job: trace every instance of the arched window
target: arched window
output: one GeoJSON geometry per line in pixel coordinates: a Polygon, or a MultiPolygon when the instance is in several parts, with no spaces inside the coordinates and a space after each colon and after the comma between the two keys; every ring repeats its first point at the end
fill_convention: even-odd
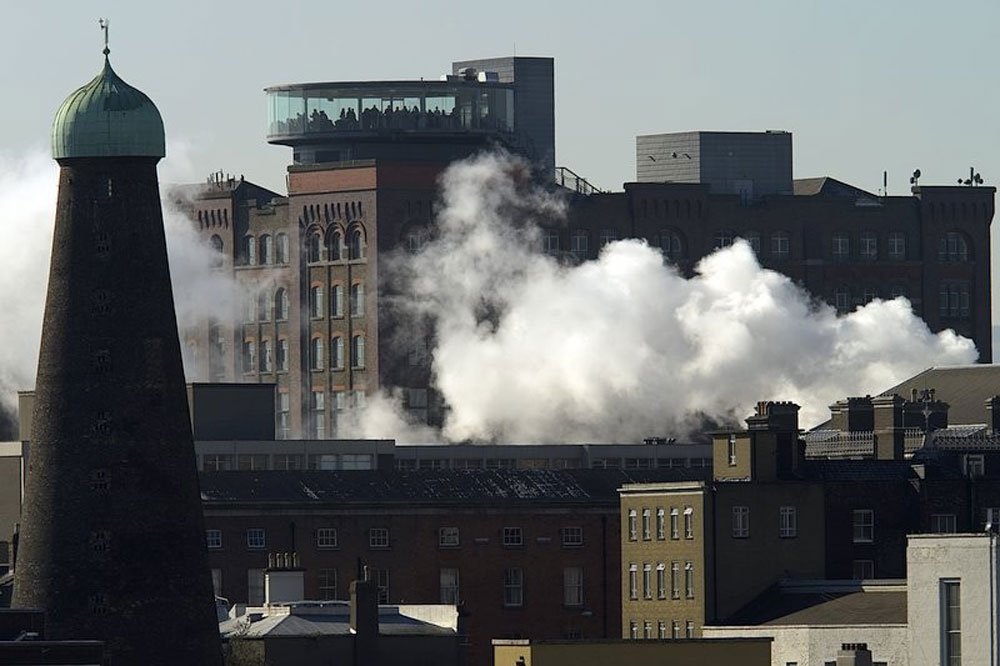
{"type": "Polygon", "coordinates": [[[258,301],[256,295],[251,293],[252,294],[247,294],[244,304],[244,321],[249,323],[257,321],[258,301]]]}
{"type": "Polygon", "coordinates": [[[244,244],[244,251],[246,262],[246,264],[251,266],[256,265],[256,244],[254,236],[246,235],[243,240],[244,244]]]}
{"type": "Polygon", "coordinates": [[[363,235],[360,229],[355,229],[350,232],[349,241],[349,259],[361,259],[364,255],[364,242],[363,235]]]}
{"type": "Polygon", "coordinates": [[[323,317],[323,288],[320,286],[312,286],[310,290],[310,317],[315,318],[323,317]]]}
{"type": "Polygon", "coordinates": [[[331,288],[331,316],[338,317],[343,317],[343,285],[337,284],[331,288]]]}
{"type": "Polygon", "coordinates": [[[351,367],[360,369],[365,367],[365,342],[364,337],[360,335],[355,335],[352,340],[351,355],[351,367]]]}
{"type": "Polygon", "coordinates": [[[256,367],[256,343],[252,340],[245,340],[242,347],[243,373],[251,373],[255,371],[256,367]]]}
{"type": "Polygon", "coordinates": [[[353,317],[363,316],[365,312],[364,297],[364,285],[360,283],[356,283],[351,286],[350,293],[350,312],[353,317]]]}
{"type": "Polygon", "coordinates": [[[788,232],[780,231],[771,235],[771,254],[776,259],[787,259],[790,253],[790,235],[788,232]]]}
{"type": "Polygon", "coordinates": [[[310,263],[315,263],[321,261],[322,247],[322,239],[319,233],[314,233],[309,236],[307,243],[307,261],[310,263]]]}
{"type": "Polygon", "coordinates": [[[674,231],[666,229],[660,231],[659,238],[659,245],[662,253],[668,261],[675,262],[683,258],[683,244],[680,235],[674,231]]]}
{"type": "Polygon", "coordinates": [[[284,321],[288,319],[289,315],[289,299],[287,290],[283,288],[279,288],[275,293],[274,299],[276,320],[279,321],[284,321]]]}
{"type": "Polygon", "coordinates": [[[258,294],[257,305],[257,319],[262,322],[269,321],[271,317],[270,309],[271,310],[269,299],[269,293],[266,291],[262,291],[258,294]]]}
{"type": "Polygon", "coordinates": [[[273,237],[269,235],[264,235],[259,238],[260,251],[259,256],[261,265],[267,265],[272,264],[274,260],[273,249],[273,237]]]}
{"type": "Polygon", "coordinates": [[[336,370],[341,370],[344,366],[344,343],[343,338],[339,336],[332,337],[330,351],[331,369],[336,370]]]}
{"type": "Polygon", "coordinates": [[[273,350],[271,340],[264,340],[261,342],[260,359],[260,372],[273,372],[273,350]]]}
{"type": "Polygon", "coordinates": [[[279,339],[277,346],[277,359],[276,357],[277,369],[280,372],[284,372],[288,370],[289,353],[288,352],[288,339],[279,339]]]}
{"type": "Polygon", "coordinates": [[[323,347],[323,339],[318,337],[311,339],[310,348],[310,368],[313,370],[324,370],[323,347]]]}
{"type": "Polygon", "coordinates": [[[223,259],[224,245],[221,237],[217,235],[213,235],[210,240],[210,245],[214,253],[212,260],[212,265],[215,267],[219,267],[223,265],[223,259]]]}
{"type": "Polygon", "coordinates": [[[327,233],[326,242],[327,257],[329,261],[341,260],[341,234],[335,228],[331,227],[331,230],[327,233]]]}
{"type": "Polygon", "coordinates": [[[279,233],[276,237],[276,264],[285,264],[289,263],[289,242],[287,234],[283,233],[279,233]]]}
{"type": "Polygon", "coordinates": [[[969,251],[968,244],[964,235],[959,232],[949,232],[940,238],[939,247],[939,262],[965,262],[969,260],[969,251]]]}

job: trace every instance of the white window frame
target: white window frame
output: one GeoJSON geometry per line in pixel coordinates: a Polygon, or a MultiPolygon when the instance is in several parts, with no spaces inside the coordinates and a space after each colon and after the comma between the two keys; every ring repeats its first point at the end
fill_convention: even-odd
{"type": "Polygon", "coordinates": [[[247,548],[251,550],[261,550],[266,548],[266,530],[263,528],[247,528],[246,533],[246,540],[247,548]]]}
{"type": "Polygon", "coordinates": [[[779,538],[793,538],[797,537],[797,510],[795,506],[781,506],[779,510],[779,538]]]}
{"type": "Polygon", "coordinates": [[[656,524],[657,540],[666,540],[666,511],[661,507],[657,507],[656,524]]]}
{"type": "Polygon", "coordinates": [[[750,534],[750,510],[748,506],[740,505],[736,505],[732,507],[732,538],[749,538],[750,534]]]}
{"type": "Polygon", "coordinates": [[[662,562],[657,564],[656,570],[657,572],[657,599],[667,599],[666,566],[662,562]]]}
{"type": "Polygon", "coordinates": [[[674,560],[671,564],[671,599],[680,599],[680,563],[674,560]]]}
{"type": "Polygon", "coordinates": [[[502,540],[501,542],[504,547],[520,547],[524,545],[523,534],[523,529],[519,526],[507,526],[502,528],[502,540]]]}
{"type": "Polygon", "coordinates": [[[332,600],[337,598],[337,585],[338,581],[337,570],[334,568],[320,568],[317,573],[317,587],[320,600],[332,600]]]}
{"type": "Polygon", "coordinates": [[[504,570],[504,606],[510,608],[519,607],[523,607],[524,603],[524,591],[523,586],[524,582],[523,569],[519,567],[509,567],[504,570]]]}
{"type": "Polygon", "coordinates": [[[638,600],[638,565],[634,563],[630,563],[628,571],[629,575],[629,598],[632,600],[638,600]]]}
{"type": "Polygon", "coordinates": [[[206,529],[206,545],[209,550],[215,550],[222,549],[223,545],[223,541],[222,530],[218,529],[206,529]]]}
{"type": "Polygon", "coordinates": [[[369,530],[369,547],[372,549],[387,549],[390,545],[389,529],[385,527],[371,527],[369,530]]]}
{"type": "Polygon", "coordinates": [[[583,582],[583,569],[580,567],[565,567],[563,570],[563,580],[564,594],[563,605],[567,607],[579,607],[583,606],[584,593],[583,582]]]}
{"type": "Polygon", "coordinates": [[[460,532],[458,527],[454,526],[444,526],[439,528],[438,541],[439,547],[446,548],[460,547],[460,532]]]}
{"type": "Polygon", "coordinates": [[[338,548],[338,534],[336,528],[324,527],[316,529],[316,545],[318,549],[334,549],[338,548]]]}
{"type": "Polygon", "coordinates": [[[652,528],[651,509],[647,508],[642,508],[642,537],[645,542],[651,540],[652,532],[652,528]]]}
{"type": "Polygon", "coordinates": [[[643,598],[649,600],[653,599],[652,565],[649,563],[643,563],[643,598]]]}
{"type": "Polygon", "coordinates": [[[692,507],[689,506],[684,508],[684,538],[689,540],[694,538],[694,522],[693,515],[694,511],[692,507]]]}
{"type": "Polygon", "coordinates": [[[637,511],[634,509],[629,509],[627,525],[628,529],[628,537],[629,541],[636,541],[638,537],[637,524],[637,511]]]}
{"type": "Polygon", "coordinates": [[[670,507],[670,528],[671,540],[676,540],[680,538],[679,525],[679,510],[675,507],[670,507]]]}
{"type": "Polygon", "coordinates": [[[565,526],[561,528],[561,545],[565,548],[578,548],[584,546],[583,526],[565,526]]]}

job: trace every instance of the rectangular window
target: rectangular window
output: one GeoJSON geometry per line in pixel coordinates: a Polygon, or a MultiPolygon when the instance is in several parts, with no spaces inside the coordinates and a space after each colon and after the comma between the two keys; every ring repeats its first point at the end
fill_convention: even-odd
{"type": "Polygon", "coordinates": [[[643,595],[645,599],[653,599],[652,569],[652,565],[647,563],[643,565],[643,595]]]}
{"type": "Polygon", "coordinates": [[[635,509],[630,509],[628,513],[628,525],[629,541],[637,541],[637,513],[635,509]]]}
{"type": "Polygon", "coordinates": [[[845,234],[835,234],[832,238],[832,256],[835,261],[846,261],[850,255],[850,242],[849,237],[845,234]]]}
{"type": "Polygon", "coordinates": [[[874,560],[854,560],[852,563],[852,576],[854,580],[870,580],[874,578],[874,560]]]}
{"type": "Polygon", "coordinates": [[[376,584],[376,588],[378,592],[378,604],[388,604],[390,596],[389,577],[389,573],[388,569],[376,569],[374,573],[374,577],[376,584]]]}
{"type": "Polygon", "coordinates": [[[966,454],[964,457],[964,467],[965,473],[968,477],[973,478],[984,476],[985,471],[984,454],[966,454]]]}
{"type": "Polygon", "coordinates": [[[694,539],[693,513],[693,507],[685,507],[684,512],[684,523],[685,539],[694,539]]]}
{"type": "Polygon", "coordinates": [[[231,461],[231,456],[227,455],[207,454],[203,456],[203,471],[226,471],[230,469],[231,461]]]}
{"type": "Polygon", "coordinates": [[[523,545],[523,535],[521,527],[504,527],[502,531],[502,545],[505,547],[518,547],[523,545]]]}
{"type": "Polygon", "coordinates": [[[942,662],[945,666],[960,666],[962,662],[961,637],[961,601],[960,580],[942,580],[940,593],[941,599],[941,611],[940,615],[942,624],[941,628],[942,662]]]}
{"type": "Polygon", "coordinates": [[[264,569],[247,569],[248,593],[248,605],[253,606],[261,606],[264,601],[264,569]]]}
{"type": "Polygon", "coordinates": [[[325,392],[322,390],[313,390],[310,394],[311,422],[312,428],[312,436],[317,439],[321,439],[325,438],[326,429],[325,412],[325,392]]]}
{"type": "Polygon", "coordinates": [[[780,506],[779,531],[779,537],[784,538],[793,538],[797,536],[797,512],[796,507],[792,506],[780,506]]]}
{"type": "Polygon", "coordinates": [[[459,570],[454,568],[442,568],[440,571],[440,603],[451,605],[459,605],[459,570]]]}
{"type": "Polygon", "coordinates": [[[888,254],[890,259],[895,260],[904,260],[906,257],[905,236],[905,232],[891,232],[888,237],[888,254]]]}
{"type": "Polygon", "coordinates": [[[266,548],[266,536],[265,529],[261,528],[248,528],[246,531],[246,541],[248,549],[254,549],[254,550],[266,548]]]}
{"type": "Polygon", "coordinates": [[[338,544],[337,528],[318,528],[316,532],[316,544],[319,549],[332,549],[337,548],[338,544]]]}
{"type": "Polygon", "coordinates": [[[664,640],[668,638],[668,631],[666,623],[663,621],[658,621],[658,639],[664,640]]]}
{"type": "Polygon", "coordinates": [[[642,508],[642,524],[643,540],[651,540],[651,511],[647,508],[642,508]]]}
{"type": "Polygon", "coordinates": [[[460,546],[460,535],[458,527],[441,527],[439,530],[439,547],[453,548],[460,546]]]}
{"type": "Polygon", "coordinates": [[[687,621],[685,628],[685,637],[689,639],[695,637],[694,622],[692,621],[687,621]]]}
{"type": "Polygon", "coordinates": [[[737,456],[736,439],[734,435],[730,435],[728,439],[728,462],[729,466],[735,466],[737,463],[737,456]]]}
{"type": "Polygon", "coordinates": [[[564,548],[575,548],[583,546],[584,542],[583,533],[583,528],[578,526],[567,526],[561,528],[561,543],[564,548]]]}
{"type": "Polygon", "coordinates": [[[389,532],[388,528],[380,527],[374,527],[369,529],[369,542],[370,548],[376,549],[389,548],[389,532]]]}
{"type": "Polygon", "coordinates": [[[685,580],[686,598],[693,599],[695,595],[694,570],[692,562],[685,562],[685,580]]]}
{"type": "Polygon", "coordinates": [[[630,599],[634,600],[638,600],[638,569],[636,564],[633,563],[629,565],[629,581],[630,599]]]}
{"type": "Polygon", "coordinates": [[[268,456],[265,454],[239,454],[237,457],[237,468],[241,471],[252,471],[267,470],[268,456]]]}
{"type": "Polygon", "coordinates": [[[617,235],[616,230],[612,229],[605,228],[600,230],[599,235],[599,242],[601,247],[611,243],[617,240],[617,235]]]}
{"type": "Polygon", "coordinates": [[[290,434],[290,395],[286,392],[280,392],[277,398],[277,435],[279,439],[288,439],[290,434]]]}
{"type": "Polygon", "coordinates": [[[563,569],[564,597],[564,605],[570,607],[583,606],[583,577],[582,568],[578,567],[568,567],[563,569]]]}
{"type": "Polygon", "coordinates": [[[933,514],[931,517],[931,531],[934,533],[957,533],[956,518],[955,514],[933,514]]]}
{"type": "Polygon", "coordinates": [[[733,506],[732,511],[732,538],[749,538],[749,507],[745,506],[733,506]]]}
{"type": "Polygon", "coordinates": [[[657,508],[657,517],[656,521],[657,525],[657,540],[664,540],[666,537],[666,523],[665,510],[662,508],[657,508]]]}
{"type": "Polygon", "coordinates": [[[559,244],[559,235],[557,231],[551,230],[541,230],[541,249],[543,253],[551,254],[553,255],[558,253],[560,249],[559,244]]]}
{"type": "Polygon", "coordinates": [[[504,606],[509,607],[521,607],[523,604],[523,570],[518,567],[511,567],[504,570],[504,606]]]}
{"type": "Polygon", "coordinates": [[[300,469],[302,464],[302,457],[297,454],[275,454],[273,458],[273,466],[275,470],[291,471],[300,469]]]}
{"type": "Polygon", "coordinates": [[[681,633],[680,632],[680,627],[679,622],[675,621],[671,621],[671,638],[676,640],[680,638],[681,633]]]}
{"type": "Polygon", "coordinates": [[[680,599],[680,593],[679,589],[680,583],[680,573],[679,562],[671,562],[671,598],[676,599],[680,599]]]}
{"type": "Polygon", "coordinates": [[[336,569],[327,568],[318,570],[318,591],[320,600],[332,600],[337,599],[337,574],[336,569]]]}
{"type": "Polygon", "coordinates": [[[873,510],[867,509],[857,509],[853,511],[853,543],[869,543],[873,542],[874,532],[874,515],[873,510]]]}
{"type": "Polygon", "coordinates": [[[206,540],[207,548],[211,550],[222,548],[222,531],[218,529],[206,529],[206,540]]]}
{"type": "Polygon", "coordinates": [[[638,623],[632,619],[629,624],[629,638],[633,640],[638,640],[638,623]]]}
{"type": "Polygon", "coordinates": [[[671,539],[679,539],[679,513],[677,507],[671,507],[670,512],[670,527],[671,539]]]}
{"type": "Polygon", "coordinates": [[[645,620],[643,627],[643,638],[647,640],[652,639],[653,635],[653,624],[651,620],[645,620]]]}
{"type": "Polygon", "coordinates": [[[571,252],[579,259],[586,259],[589,251],[589,238],[587,232],[582,230],[577,230],[572,233],[571,239],[571,252]]]}
{"type": "Polygon", "coordinates": [[[665,566],[662,562],[657,565],[657,597],[660,599],[665,599],[667,594],[666,583],[666,573],[665,566]]]}

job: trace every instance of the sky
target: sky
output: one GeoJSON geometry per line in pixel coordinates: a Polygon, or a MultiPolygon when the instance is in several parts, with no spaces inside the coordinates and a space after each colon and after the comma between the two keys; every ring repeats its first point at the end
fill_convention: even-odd
{"type": "Polygon", "coordinates": [[[100,71],[102,41],[97,19],[105,15],[111,19],[112,61],[119,75],[151,96],[163,114],[170,144],[185,168],[172,170],[198,180],[217,170],[238,174],[282,193],[291,149],[266,144],[263,87],[281,83],[378,79],[435,78],[449,71],[451,61],[509,54],[555,57],[557,160],[605,190],[618,190],[635,175],[634,137],[639,134],[694,130],[788,130],[794,134],[794,177],[831,176],[876,192],[887,170],[889,194],[906,194],[913,169],[920,168],[923,184],[952,184],[974,166],[989,186],[1000,179],[1000,126],[995,119],[1000,100],[993,49],[1000,36],[1000,2],[973,0],[960,4],[921,0],[815,2],[810,0],[718,1],[624,0],[616,3],[523,1],[485,3],[397,0],[361,3],[173,0],[169,3],[101,1],[12,3],[6,9],[0,78],[7,102],[0,128],[0,154],[9,156],[47,148],[51,117],[65,97],[100,71]]]}

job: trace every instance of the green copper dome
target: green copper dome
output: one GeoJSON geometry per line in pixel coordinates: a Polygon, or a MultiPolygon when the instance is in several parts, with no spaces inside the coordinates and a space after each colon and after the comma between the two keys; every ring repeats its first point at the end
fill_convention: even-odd
{"type": "Polygon", "coordinates": [[[103,69],[94,79],[71,94],[63,103],[56,114],[52,130],[53,158],[118,157],[154,157],[161,158],[165,156],[165,143],[163,123],[159,112],[148,96],[124,82],[114,71],[106,57],[103,69]]]}

